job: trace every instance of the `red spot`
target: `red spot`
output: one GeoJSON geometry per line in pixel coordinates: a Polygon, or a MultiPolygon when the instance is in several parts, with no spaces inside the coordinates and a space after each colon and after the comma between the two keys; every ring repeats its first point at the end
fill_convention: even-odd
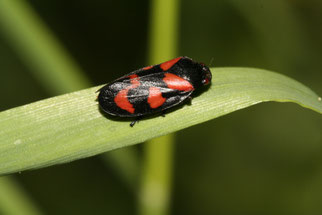
{"type": "Polygon", "coordinates": [[[138,75],[134,74],[129,76],[131,83],[132,85],[128,88],[135,88],[139,86],[140,84],[138,75]]]}
{"type": "Polygon", "coordinates": [[[139,77],[135,74],[129,76],[131,84],[131,85],[126,88],[119,91],[117,95],[115,96],[114,101],[118,107],[127,111],[133,114],[135,111],[132,104],[129,102],[128,97],[127,95],[129,90],[137,87],[140,86],[139,77]]]}
{"type": "Polygon", "coordinates": [[[146,70],[148,70],[154,67],[152,66],[147,66],[141,69],[146,70]]]}
{"type": "Polygon", "coordinates": [[[127,76],[131,79],[133,79],[138,77],[139,76],[135,74],[131,74],[133,75],[127,76]]]}
{"type": "Polygon", "coordinates": [[[191,83],[184,79],[178,76],[171,73],[165,73],[165,78],[164,76],[163,80],[167,85],[169,88],[178,90],[183,91],[190,91],[194,90],[194,88],[191,83]]]}
{"type": "Polygon", "coordinates": [[[128,88],[122,90],[115,96],[114,100],[117,106],[131,113],[134,113],[135,109],[134,109],[132,104],[128,101],[127,95],[129,90],[128,88]]]}
{"type": "Polygon", "coordinates": [[[169,69],[181,59],[183,57],[179,57],[168,61],[161,64],[160,63],[160,68],[164,71],[168,70],[169,69]]]}
{"type": "Polygon", "coordinates": [[[151,108],[156,108],[162,105],[166,100],[166,98],[162,97],[162,92],[161,94],[160,88],[156,87],[150,87],[149,90],[149,95],[148,100],[147,100],[151,108]]]}

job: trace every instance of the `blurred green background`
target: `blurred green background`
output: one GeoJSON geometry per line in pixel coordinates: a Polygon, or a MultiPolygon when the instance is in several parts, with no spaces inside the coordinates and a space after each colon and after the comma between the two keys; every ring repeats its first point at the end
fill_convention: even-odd
{"type": "MultiPolygon", "coordinates": [[[[320,115],[294,104],[282,103],[263,103],[178,132],[176,136],[171,208],[171,214],[237,214],[304,214],[308,215],[322,214],[322,119],[320,115]]],[[[302,82],[320,95],[322,94],[322,2],[318,0],[203,0],[196,1],[181,0],[180,4],[178,37],[179,41],[179,55],[184,55],[208,64],[213,57],[212,67],[234,66],[243,67],[256,67],[279,72],[302,82]]],[[[28,0],[27,2],[77,63],[79,68],[88,79],[88,85],[92,86],[106,83],[135,69],[146,66],[148,57],[148,40],[150,9],[150,1],[135,1],[131,0],[117,1],[56,1],[28,0]]],[[[137,190],[124,182],[114,166],[96,156],[67,164],[16,174],[12,177],[39,210],[46,214],[136,214],[137,190]]],[[[46,87],[40,78],[17,50],[17,44],[8,33],[8,29],[0,25],[0,111],[56,95],[46,87]]],[[[141,157],[142,153],[141,145],[132,147],[141,157]]]]}

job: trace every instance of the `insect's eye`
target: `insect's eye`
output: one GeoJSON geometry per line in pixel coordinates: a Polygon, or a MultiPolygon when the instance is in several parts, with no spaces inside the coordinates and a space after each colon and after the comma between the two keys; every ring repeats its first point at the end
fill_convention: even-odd
{"type": "Polygon", "coordinates": [[[202,80],[202,84],[205,85],[209,84],[209,80],[210,79],[206,78],[202,80]]]}
{"type": "Polygon", "coordinates": [[[208,67],[205,66],[202,68],[203,72],[202,83],[203,85],[207,85],[211,82],[212,76],[212,75],[208,67]]]}

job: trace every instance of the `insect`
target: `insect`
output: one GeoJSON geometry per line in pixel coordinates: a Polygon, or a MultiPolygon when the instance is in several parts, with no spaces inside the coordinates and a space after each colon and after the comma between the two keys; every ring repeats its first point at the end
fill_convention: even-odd
{"type": "Polygon", "coordinates": [[[102,110],[108,114],[119,117],[136,118],[130,125],[132,128],[138,120],[144,116],[157,113],[164,113],[164,111],[181,103],[188,99],[195,90],[210,83],[212,78],[212,75],[209,68],[202,63],[198,63],[187,57],[179,57],[157,65],[145,67],[132,72],[106,85],[99,90],[98,101],[102,110]]]}

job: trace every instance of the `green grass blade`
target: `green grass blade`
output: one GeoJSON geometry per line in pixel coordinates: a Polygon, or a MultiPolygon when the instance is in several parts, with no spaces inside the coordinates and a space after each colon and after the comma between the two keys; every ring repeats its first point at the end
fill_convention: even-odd
{"type": "Polygon", "coordinates": [[[29,68],[35,78],[41,83],[43,83],[48,91],[55,95],[73,91],[83,89],[91,85],[77,64],[73,61],[71,56],[66,52],[64,48],[57,40],[54,35],[46,25],[42,21],[25,0],[18,0],[10,1],[6,0],[4,1],[0,1],[0,32],[7,37],[6,38],[11,45],[22,60],[29,68]]]}
{"type": "Polygon", "coordinates": [[[155,117],[143,120],[132,128],[129,125],[129,121],[122,121],[104,117],[99,111],[95,92],[100,86],[55,97],[5,111],[0,113],[0,174],[6,174],[14,172],[68,162],[118,148],[143,142],[149,139],[166,134],[200,123],[261,102],[269,101],[288,102],[294,102],[302,106],[322,113],[322,101],[314,92],[300,83],[280,74],[258,69],[244,68],[212,68],[213,80],[210,89],[192,100],[192,105],[187,105],[175,111],[168,113],[166,117],[155,117]]]}
{"type": "Polygon", "coordinates": [[[43,214],[41,211],[35,204],[28,195],[19,184],[20,183],[17,183],[13,177],[8,176],[6,177],[0,177],[0,214],[11,215],[17,214],[32,215],[43,214]]]}

